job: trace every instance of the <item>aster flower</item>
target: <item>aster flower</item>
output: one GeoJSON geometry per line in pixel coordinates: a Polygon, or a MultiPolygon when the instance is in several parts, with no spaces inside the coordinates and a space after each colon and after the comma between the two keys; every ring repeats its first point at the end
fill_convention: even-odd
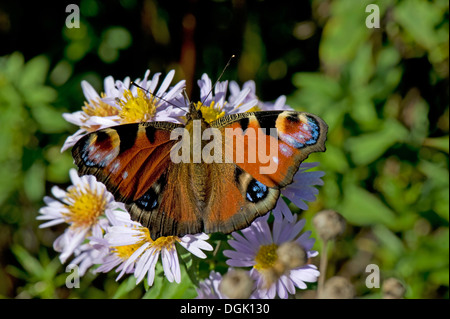
{"type": "Polygon", "coordinates": [[[218,272],[214,271],[211,271],[209,277],[199,283],[199,285],[196,289],[198,295],[195,299],[226,299],[226,297],[220,292],[219,287],[220,283],[222,279],[222,275],[218,272]]]}
{"type": "Polygon", "coordinates": [[[164,121],[179,122],[179,118],[184,112],[178,108],[174,108],[172,104],[182,98],[181,92],[185,85],[185,81],[180,81],[170,89],[169,88],[175,74],[174,70],[170,71],[161,84],[158,90],[156,90],[159,82],[160,73],[156,73],[151,80],[147,80],[151,72],[148,69],[143,80],[138,79],[134,82],[149,92],[154,94],[149,94],[135,86],[130,86],[131,82],[129,77],[125,78],[124,81],[115,80],[110,76],[104,79],[104,92],[99,95],[91,85],[87,81],[82,81],[81,86],[86,99],[82,111],[78,111],[73,113],[64,113],[63,117],[69,122],[80,127],[76,133],[66,139],[61,151],[64,151],[72,146],[83,136],[90,132],[116,125],[130,123],[153,121],[164,121]]]}
{"type": "MultiPolygon", "coordinates": [[[[259,111],[282,110],[294,110],[290,106],[286,104],[286,96],[282,95],[278,98],[277,98],[275,102],[264,102],[259,99],[256,94],[256,86],[254,80],[250,80],[245,82],[242,86],[242,91],[250,90],[243,102],[244,103],[248,102],[248,101],[256,99],[258,101],[256,105],[252,108],[247,111],[259,111]]],[[[239,86],[235,81],[231,81],[229,86],[230,90],[230,94],[229,101],[233,103],[239,96],[241,90],[239,86]]]]}
{"type": "Polygon", "coordinates": [[[234,250],[225,250],[224,255],[228,257],[227,264],[233,267],[252,267],[251,274],[256,283],[259,298],[273,298],[277,295],[283,299],[287,298],[289,294],[295,294],[295,287],[302,289],[307,287],[305,282],[315,282],[320,274],[315,265],[307,264],[296,268],[290,269],[270,283],[266,280],[264,274],[275,266],[278,258],[277,249],[283,243],[293,241],[305,250],[307,259],[316,256],[319,252],[311,250],[315,240],[310,237],[311,232],[307,231],[300,235],[300,233],[305,223],[304,219],[297,222],[297,216],[290,222],[284,218],[275,218],[272,231],[269,227],[267,220],[269,216],[266,215],[257,219],[247,228],[240,232],[232,232],[232,238],[228,242],[234,250]]]}
{"type": "Polygon", "coordinates": [[[228,271],[223,277],[219,272],[211,271],[209,277],[200,282],[199,285],[196,289],[198,295],[195,299],[227,299],[231,298],[226,293],[226,291],[232,294],[231,299],[246,299],[247,297],[251,299],[258,298],[259,294],[255,294],[253,282],[248,272],[241,270],[236,270],[230,267],[228,271]],[[243,294],[246,297],[242,297],[243,294]]]}
{"type": "Polygon", "coordinates": [[[293,183],[287,186],[281,190],[281,195],[273,211],[274,217],[280,218],[282,214],[291,223],[293,219],[293,216],[287,204],[282,198],[282,196],[287,198],[299,208],[303,210],[309,209],[305,201],[311,202],[315,200],[318,190],[313,186],[318,185],[323,185],[323,181],[321,178],[326,174],[322,171],[307,171],[310,169],[319,166],[318,161],[313,163],[301,163],[299,170],[294,177],[293,183]]]}
{"type": "Polygon", "coordinates": [[[170,282],[175,282],[179,283],[181,279],[181,274],[178,256],[176,248],[176,242],[196,256],[200,258],[207,258],[202,250],[210,251],[214,248],[205,241],[210,237],[204,233],[193,235],[186,235],[182,237],[172,236],[167,236],[161,237],[155,240],[151,239],[148,228],[142,226],[138,223],[128,220],[126,216],[122,213],[119,217],[117,211],[115,214],[122,224],[110,227],[105,237],[110,247],[114,249],[113,257],[104,264],[105,266],[99,269],[99,271],[107,271],[118,265],[117,271],[121,271],[118,278],[122,277],[124,273],[134,273],[138,284],[147,274],[147,281],[150,286],[153,284],[155,275],[155,267],[160,255],[165,275],[170,282]]]}
{"type": "Polygon", "coordinates": [[[198,83],[200,90],[200,102],[197,103],[197,107],[202,111],[203,116],[207,122],[211,122],[225,115],[245,112],[254,107],[259,101],[255,98],[247,96],[251,93],[250,88],[246,88],[236,93],[232,101],[228,101],[226,100],[228,85],[228,81],[218,82],[212,92],[212,80],[204,73],[199,81],[198,79],[198,83]]]}
{"type": "Polygon", "coordinates": [[[37,219],[46,221],[38,227],[43,228],[65,223],[69,225],[65,232],[54,241],[54,250],[61,252],[60,259],[63,264],[71,254],[72,255],[76,249],[80,247],[88,236],[101,237],[103,232],[108,226],[108,220],[103,218],[105,213],[123,207],[123,204],[115,202],[112,194],[108,192],[103,184],[96,181],[95,177],[91,176],[85,176],[79,177],[75,169],[71,169],[69,173],[73,185],[69,186],[66,192],[55,185],[52,189],[52,193],[56,199],[48,196],[44,197],[45,206],[40,209],[37,219]]]}
{"type": "Polygon", "coordinates": [[[179,117],[187,111],[173,106],[173,104],[179,105],[179,100],[185,99],[182,96],[182,91],[185,85],[185,80],[179,82],[168,91],[170,85],[175,75],[175,71],[171,70],[164,79],[157,91],[156,91],[161,73],[156,73],[150,81],[146,80],[150,72],[148,70],[143,81],[135,81],[143,90],[134,86],[130,86],[129,80],[123,83],[119,81],[115,83],[120,95],[113,98],[104,99],[112,105],[117,104],[119,109],[120,124],[154,121],[166,121],[179,123],[179,117]],[[151,94],[146,93],[151,92],[151,94]]]}
{"type": "Polygon", "coordinates": [[[99,243],[93,238],[97,237],[90,237],[88,243],[83,244],[77,248],[76,248],[74,252],[75,258],[71,260],[70,264],[78,266],[78,272],[79,276],[84,276],[88,269],[97,264],[101,264],[106,256],[108,256],[109,252],[108,246],[99,243]]]}
{"type": "MultiPolygon", "coordinates": [[[[121,278],[125,274],[133,273],[135,268],[135,263],[127,264],[126,263],[132,255],[140,246],[132,243],[128,245],[118,246],[113,246],[114,244],[113,240],[111,240],[111,234],[110,234],[102,237],[103,238],[94,237],[90,238],[92,243],[93,243],[99,247],[105,247],[108,249],[108,253],[99,263],[99,267],[95,269],[95,272],[101,272],[106,273],[116,268],[116,272],[120,272],[117,280],[121,278]]],[[[140,224],[131,220],[128,212],[115,210],[113,213],[107,215],[109,221],[111,226],[107,230],[107,232],[112,232],[116,229],[122,227],[127,228],[136,228],[141,226],[140,224]]]]}

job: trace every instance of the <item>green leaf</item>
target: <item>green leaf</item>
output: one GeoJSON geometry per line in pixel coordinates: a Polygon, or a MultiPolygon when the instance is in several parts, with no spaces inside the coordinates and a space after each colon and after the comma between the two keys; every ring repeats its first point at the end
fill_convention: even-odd
{"type": "Polygon", "coordinates": [[[62,153],[60,151],[60,146],[52,146],[47,151],[46,149],[44,153],[45,159],[50,163],[47,167],[47,177],[48,181],[55,183],[65,183],[68,181],[69,177],[67,173],[74,165],[73,163],[73,159],[70,152],[67,151],[62,153]]]}
{"type": "Polygon", "coordinates": [[[48,72],[49,66],[49,62],[48,58],[42,55],[39,55],[29,60],[25,65],[22,72],[20,82],[19,84],[22,91],[26,91],[36,86],[40,86],[44,84],[48,72]]]}
{"type": "Polygon", "coordinates": [[[409,0],[407,1],[401,1],[394,9],[394,15],[395,19],[407,33],[410,36],[420,45],[428,49],[431,49],[435,47],[438,41],[436,37],[435,28],[436,25],[441,22],[443,12],[431,2],[419,0],[409,0]]]}
{"type": "Polygon", "coordinates": [[[446,152],[448,155],[449,151],[449,137],[447,134],[447,136],[432,138],[426,138],[423,143],[423,145],[429,147],[437,149],[446,152]]]}
{"type": "Polygon", "coordinates": [[[184,267],[181,267],[181,279],[180,283],[173,282],[171,283],[166,279],[164,274],[162,270],[162,267],[158,262],[155,277],[155,281],[152,287],[150,287],[143,297],[145,299],[190,299],[198,296],[191,281],[184,267]]]}
{"type": "Polygon", "coordinates": [[[24,65],[24,58],[21,52],[13,52],[13,53],[5,58],[1,58],[0,63],[0,71],[5,74],[7,78],[9,78],[12,82],[17,83],[17,81],[21,78],[24,65]]]}
{"type": "Polygon", "coordinates": [[[404,253],[405,249],[402,241],[389,229],[386,226],[378,224],[373,227],[373,231],[381,245],[385,247],[395,256],[399,256],[404,253]]]}
{"type": "Polygon", "coordinates": [[[26,194],[28,198],[34,201],[37,201],[43,197],[45,192],[45,168],[42,162],[36,161],[31,167],[24,175],[24,189],[26,194]]]}
{"type": "Polygon", "coordinates": [[[334,66],[339,66],[355,58],[356,53],[358,49],[366,40],[370,34],[370,30],[366,27],[365,22],[366,16],[365,9],[366,5],[371,2],[365,1],[360,1],[344,0],[342,1],[335,1],[331,3],[331,9],[332,13],[324,28],[320,45],[319,53],[321,58],[326,64],[330,64],[334,66]]]}
{"type": "Polygon", "coordinates": [[[355,58],[351,63],[349,67],[351,84],[350,85],[352,89],[358,88],[366,86],[372,76],[374,71],[374,67],[372,53],[372,45],[369,43],[364,43],[359,49],[355,58]]]}
{"type": "Polygon", "coordinates": [[[38,259],[31,255],[26,249],[21,246],[17,245],[12,245],[11,250],[23,268],[28,274],[37,278],[42,278],[45,272],[41,264],[38,259]]]}
{"type": "Polygon", "coordinates": [[[135,277],[130,275],[128,278],[121,283],[112,298],[115,299],[123,298],[126,297],[129,292],[136,288],[136,279],[135,277]]]}
{"type": "Polygon", "coordinates": [[[380,224],[392,227],[396,219],[395,215],[388,207],[384,205],[378,197],[371,193],[355,185],[344,185],[344,198],[339,207],[339,212],[347,219],[350,224],[362,226],[380,224]]]}
{"type": "Polygon", "coordinates": [[[343,173],[348,170],[349,166],[345,155],[342,149],[332,144],[327,144],[326,156],[320,156],[320,163],[326,166],[328,171],[343,173]]]}
{"type": "Polygon", "coordinates": [[[383,128],[380,131],[364,134],[354,137],[349,138],[346,142],[346,147],[351,154],[353,161],[358,165],[366,165],[372,162],[378,158],[390,148],[390,147],[399,142],[403,142],[406,138],[408,134],[408,130],[401,124],[395,120],[389,119],[384,122],[383,128]]]}
{"type": "Polygon", "coordinates": [[[56,133],[60,133],[68,129],[69,123],[65,121],[60,112],[56,110],[50,106],[45,104],[37,104],[32,107],[31,110],[33,117],[39,125],[39,129],[44,133],[49,133],[47,134],[56,133]]]}
{"type": "Polygon", "coordinates": [[[178,250],[181,264],[183,265],[191,282],[195,284],[197,286],[199,285],[198,274],[198,259],[195,258],[190,252],[185,249],[183,248],[185,247],[178,246],[178,250]]]}

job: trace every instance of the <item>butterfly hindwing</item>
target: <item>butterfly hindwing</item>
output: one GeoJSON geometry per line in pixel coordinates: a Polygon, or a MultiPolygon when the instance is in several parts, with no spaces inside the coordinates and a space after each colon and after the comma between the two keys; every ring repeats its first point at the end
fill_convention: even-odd
{"type": "Polygon", "coordinates": [[[204,215],[204,226],[206,232],[218,232],[229,233],[249,226],[254,219],[265,214],[275,206],[280,193],[279,189],[268,187],[258,181],[234,163],[223,163],[221,164],[212,164],[212,176],[215,180],[220,182],[213,185],[207,204],[204,215]]]}

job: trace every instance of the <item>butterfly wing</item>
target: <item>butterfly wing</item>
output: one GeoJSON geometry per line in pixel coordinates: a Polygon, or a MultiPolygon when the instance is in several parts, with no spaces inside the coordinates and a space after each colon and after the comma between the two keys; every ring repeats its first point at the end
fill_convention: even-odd
{"type": "Polygon", "coordinates": [[[118,201],[124,202],[132,218],[149,228],[152,239],[162,236],[191,234],[203,231],[228,233],[248,226],[256,217],[264,215],[274,207],[280,194],[280,189],[291,182],[301,163],[311,152],[324,151],[327,128],[326,124],[318,117],[307,113],[284,111],[274,111],[237,114],[226,116],[212,123],[211,126],[219,129],[224,139],[223,163],[173,163],[170,157],[170,151],[178,141],[169,139],[171,131],[183,125],[165,122],[155,122],[123,125],[100,130],[83,137],[74,147],[72,153],[81,175],[88,174],[95,175],[113,194],[118,201]],[[233,132],[231,143],[226,139],[228,130],[233,132]],[[251,155],[256,154],[256,161],[251,155]]]}
{"type": "Polygon", "coordinates": [[[133,220],[138,221],[144,226],[149,228],[151,237],[155,239],[160,236],[187,233],[199,233],[202,229],[202,225],[198,218],[197,208],[188,188],[182,187],[183,181],[179,178],[184,175],[185,165],[177,165],[172,162],[170,156],[170,151],[177,141],[170,139],[171,131],[184,125],[166,122],[148,122],[150,123],[128,124],[103,129],[89,134],[80,139],[71,151],[80,175],[93,175],[101,182],[105,184],[107,188],[114,196],[117,201],[124,202],[133,220]]]}
{"type": "Polygon", "coordinates": [[[225,163],[219,164],[213,163],[211,167],[212,179],[219,181],[211,185],[211,191],[203,215],[204,228],[207,233],[218,232],[229,233],[249,226],[254,219],[265,214],[274,207],[280,194],[280,190],[276,188],[270,188],[259,182],[248,173],[241,169],[238,165],[231,163],[225,163]]]}
{"type": "Polygon", "coordinates": [[[211,123],[212,127],[219,128],[224,137],[223,152],[224,164],[216,164],[214,180],[221,181],[213,186],[204,217],[204,224],[207,232],[221,231],[227,233],[247,227],[256,218],[265,214],[275,207],[280,194],[280,189],[291,183],[302,161],[306,159],[312,152],[325,151],[325,145],[327,126],[323,120],[313,114],[289,111],[269,111],[265,112],[243,113],[226,116],[211,123]],[[227,136],[233,137],[227,140],[227,136]]]}
{"type": "Polygon", "coordinates": [[[228,115],[212,122],[210,126],[219,128],[225,137],[224,148],[225,162],[233,162],[260,182],[269,187],[280,188],[284,187],[291,183],[295,174],[298,170],[301,163],[313,152],[324,152],[327,130],[327,125],[322,119],[315,115],[303,112],[287,111],[261,111],[228,115]],[[232,139],[227,139],[228,135],[232,139]]]}

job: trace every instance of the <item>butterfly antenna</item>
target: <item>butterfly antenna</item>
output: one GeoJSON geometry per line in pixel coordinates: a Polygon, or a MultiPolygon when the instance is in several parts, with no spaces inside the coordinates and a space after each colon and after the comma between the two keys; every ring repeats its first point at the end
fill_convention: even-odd
{"type": "Polygon", "coordinates": [[[230,64],[232,59],[236,57],[235,56],[234,53],[230,58],[225,66],[222,71],[218,78],[215,82],[211,89],[204,99],[203,98],[202,104],[203,104],[212,92],[215,87],[223,75],[225,71],[228,67],[230,64]]]}
{"type": "Polygon", "coordinates": [[[132,81],[131,80],[130,86],[136,86],[138,88],[160,100],[164,101],[169,104],[182,110],[186,112],[186,110],[185,110],[179,106],[178,106],[173,103],[169,101],[164,99],[165,98],[159,97],[157,96],[148,90],[139,85],[132,81]]]}
{"type": "Polygon", "coordinates": [[[185,89],[183,89],[183,93],[185,98],[185,101],[187,101],[187,104],[190,105],[191,103],[189,98],[185,89]]]}

